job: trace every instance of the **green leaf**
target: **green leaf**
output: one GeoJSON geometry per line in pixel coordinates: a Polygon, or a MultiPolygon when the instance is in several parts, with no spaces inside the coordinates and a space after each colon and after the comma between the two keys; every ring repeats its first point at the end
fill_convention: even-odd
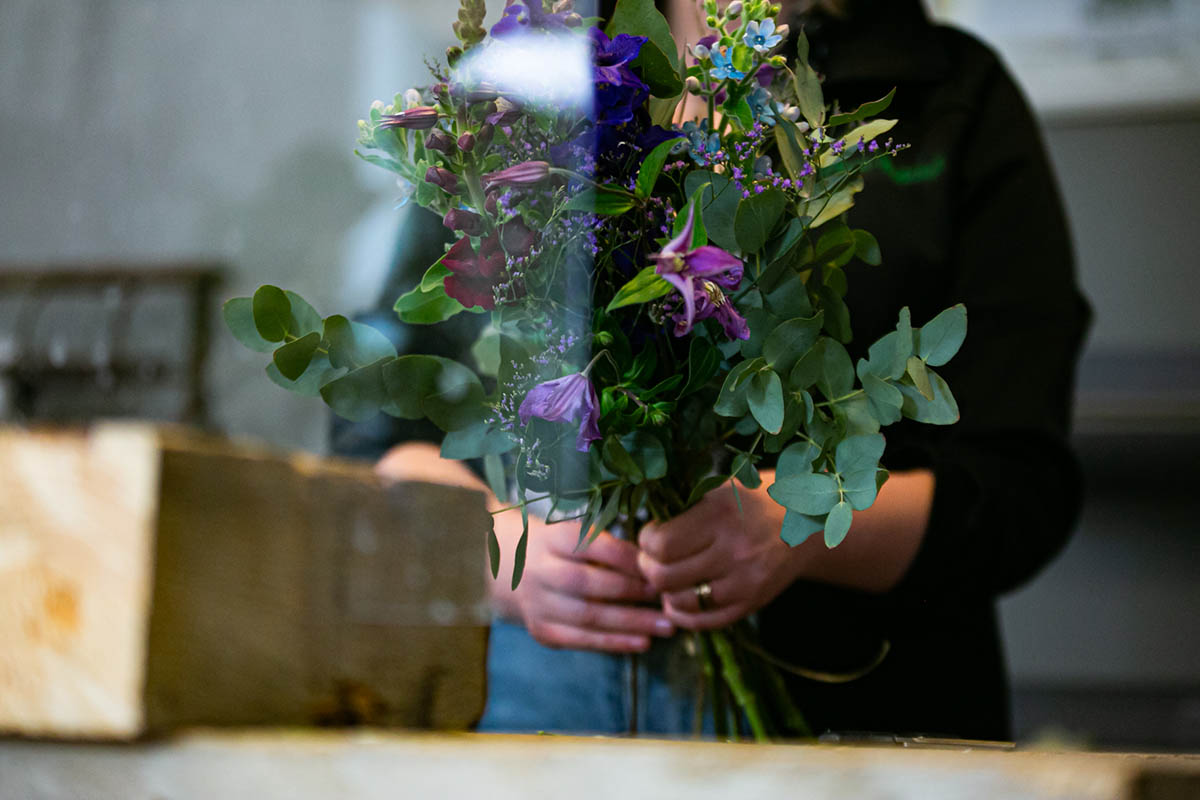
{"type": "Polygon", "coordinates": [[[522,503],[521,509],[523,520],[523,530],[515,550],[511,587],[514,591],[519,587],[525,566],[529,531],[528,506],[522,503]]]}
{"type": "Polygon", "coordinates": [[[831,264],[838,267],[845,266],[854,256],[858,242],[853,232],[844,225],[838,225],[822,234],[816,247],[815,261],[820,264],[831,264]]]}
{"type": "Polygon", "coordinates": [[[370,365],[356,369],[322,387],[320,393],[325,402],[338,415],[353,422],[363,422],[375,416],[387,401],[387,396],[382,377],[383,360],[370,365]]]}
{"type": "Polygon", "coordinates": [[[488,531],[488,537],[487,542],[490,568],[493,579],[498,579],[501,555],[499,542],[495,532],[494,521],[494,517],[491,517],[491,525],[488,531]]]}
{"type": "Polygon", "coordinates": [[[731,474],[747,488],[752,489],[758,488],[762,482],[761,477],[754,463],[753,455],[746,453],[738,453],[734,459],[730,470],[731,474]]]}
{"type": "Polygon", "coordinates": [[[878,266],[883,262],[880,247],[874,235],[864,229],[858,229],[853,231],[856,244],[855,255],[866,264],[873,266],[878,266]]]}
{"type": "Polygon", "coordinates": [[[699,481],[693,488],[688,497],[686,505],[689,509],[697,503],[709,492],[722,486],[729,478],[722,475],[709,475],[699,481]]]}
{"type": "Polygon", "coordinates": [[[787,508],[804,514],[819,515],[829,512],[839,501],[839,494],[837,482],[832,476],[821,473],[810,473],[802,475],[792,475],[778,479],[768,490],[769,495],[777,502],[787,508]]]}
{"type": "Polygon", "coordinates": [[[907,361],[906,370],[914,385],[924,399],[931,402],[934,400],[934,393],[925,363],[919,356],[912,356],[907,361]]]}
{"type": "Polygon", "coordinates": [[[632,194],[616,187],[599,186],[585,190],[574,196],[564,207],[567,211],[581,211],[609,216],[620,216],[634,207],[636,200],[632,194]]]}
{"type": "Polygon", "coordinates": [[[255,293],[252,300],[252,307],[255,326],[260,336],[269,342],[281,342],[292,331],[293,323],[291,312],[291,304],[283,290],[271,285],[263,285],[255,293]]]}
{"type": "Polygon", "coordinates": [[[839,473],[844,475],[863,470],[874,472],[885,449],[885,440],[882,434],[875,434],[863,436],[853,436],[840,441],[835,451],[835,464],[839,473]]]}
{"type": "Polygon", "coordinates": [[[321,335],[314,332],[293,341],[275,350],[273,357],[273,362],[283,376],[292,381],[296,380],[305,372],[321,342],[321,335]]]}
{"type": "Polygon", "coordinates": [[[738,249],[738,242],[734,226],[734,222],[741,196],[735,185],[728,177],[703,170],[695,170],[687,174],[685,181],[685,192],[690,197],[703,188],[701,199],[702,214],[709,239],[713,243],[726,250],[733,251],[738,249]]]}
{"type": "Polygon", "coordinates": [[[769,189],[760,194],[753,194],[739,203],[734,221],[735,237],[738,245],[744,254],[756,253],[762,249],[781,217],[787,205],[787,200],[784,194],[776,189],[769,189]]]}
{"type": "MultiPolygon", "coordinates": [[[[487,458],[498,457],[504,453],[511,451],[516,445],[515,439],[506,432],[496,429],[489,422],[481,421],[472,425],[446,433],[441,446],[441,457],[448,459],[464,460],[480,458],[487,458]]],[[[496,493],[503,497],[504,491],[496,493]]]]}
{"type": "Polygon", "coordinates": [[[736,97],[731,95],[721,106],[722,114],[736,120],[742,130],[748,130],[754,127],[753,110],[744,96],[736,97]]]}
{"type": "Polygon", "coordinates": [[[878,433],[881,427],[880,423],[873,413],[869,398],[864,394],[857,394],[838,404],[834,410],[835,416],[843,425],[847,436],[874,434],[878,433]]]}
{"type": "Polygon", "coordinates": [[[602,452],[603,463],[618,476],[627,480],[632,484],[639,484],[646,478],[640,467],[616,436],[609,435],[604,441],[602,452]]]}
{"type": "Polygon", "coordinates": [[[776,474],[780,478],[796,475],[810,474],[812,470],[812,464],[821,455],[821,449],[814,444],[806,441],[793,444],[784,449],[779,457],[776,468],[776,474]]]}
{"type": "Polygon", "coordinates": [[[791,274],[777,285],[765,298],[766,307],[785,318],[811,317],[814,312],[806,283],[799,275],[791,274]]]}
{"type": "Polygon", "coordinates": [[[819,519],[790,509],[786,511],[780,535],[782,540],[791,547],[799,546],[813,534],[822,530],[824,523],[819,519]]]}
{"type": "Polygon", "coordinates": [[[965,306],[959,304],[941,312],[932,320],[920,329],[918,340],[918,355],[931,366],[940,366],[950,361],[962,345],[967,333],[967,314],[965,306]]]}
{"type": "Polygon", "coordinates": [[[776,326],[767,337],[763,346],[763,355],[772,369],[781,374],[788,374],[799,359],[810,350],[817,340],[823,325],[823,313],[819,312],[814,316],[809,318],[799,317],[788,320],[776,326]]]}
{"type": "Polygon", "coordinates": [[[622,307],[649,302],[672,292],[673,286],[658,274],[654,265],[645,268],[621,288],[607,306],[606,311],[611,312],[622,307]]]}
{"type": "Polygon", "coordinates": [[[721,353],[712,343],[705,339],[698,337],[693,337],[689,348],[688,365],[688,380],[680,394],[680,398],[687,396],[703,388],[716,374],[720,367],[721,353]]]}
{"type": "Polygon", "coordinates": [[[293,325],[289,332],[298,337],[306,335],[310,333],[322,331],[323,321],[319,314],[310,304],[297,294],[289,290],[284,292],[289,300],[293,325]]]}
{"type": "Polygon", "coordinates": [[[902,416],[903,396],[899,389],[881,378],[861,368],[867,363],[860,360],[859,376],[869,401],[872,412],[882,425],[890,425],[900,420],[902,416]]]}
{"type": "Polygon", "coordinates": [[[932,370],[927,371],[933,391],[933,400],[929,401],[914,387],[902,383],[897,387],[904,396],[903,415],[918,422],[941,425],[948,425],[957,422],[959,418],[958,406],[950,389],[943,379],[932,370]]]}
{"type": "MultiPolygon", "coordinates": [[[[677,81],[679,68],[676,46],[668,20],[657,10],[654,0],[620,0],[605,31],[611,39],[622,33],[638,36],[644,36],[664,54],[669,66],[677,81]]],[[[639,66],[638,61],[634,61],[634,66],[639,66]]],[[[678,94],[678,89],[672,94],[678,94]]]]}
{"type": "Polygon", "coordinates": [[[622,491],[620,486],[613,489],[608,499],[592,523],[584,543],[589,544],[603,532],[613,525],[619,513],[622,491]]]}
{"type": "Polygon", "coordinates": [[[840,155],[831,148],[822,153],[819,159],[819,164],[823,169],[834,165],[837,161],[854,153],[860,141],[869,141],[877,138],[890,130],[897,124],[898,120],[876,119],[853,130],[841,137],[839,141],[843,146],[840,155]]]}
{"type": "Polygon", "coordinates": [[[497,498],[503,498],[508,496],[508,485],[504,470],[504,462],[499,454],[489,453],[483,457],[484,474],[489,487],[497,498]]]}
{"type": "Polygon", "coordinates": [[[838,341],[844,343],[850,342],[853,337],[849,310],[843,298],[835,288],[829,285],[820,287],[819,295],[824,313],[824,329],[838,341]]]}
{"type": "MultiPolygon", "coordinates": [[[[691,245],[693,249],[706,245],[708,241],[707,231],[704,220],[702,201],[705,191],[711,184],[706,183],[695,190],[689,199],[688,203],[689,207],[695,209],[693,220],[693,232],[691,245]]],[[[673,237],[679,236],[687,224],[688,213],[677,213],[673,227],[673,237]]]]}
{"type": "Polygon", "coordinates": [[[826,546],[831,549],[836,547],[843,542],[851,527],[853,514],[852,508],[848,502],[843,501],[836,504],[827,517],[824,530],[824,537],[826,546]]]}
{"type": "Polygon", "coordinates": [[[650,196],[666,162],[674,148],[679,145],[682,140],[675,138],[663,142],[658,145],[645,157],[638,173],[635,191],[637,196],[644,199],[650,196]]]}
{"type": "Polygon", "coordinates": [[[386,361],[382,369],[382,378],[387,400],[386,411],[391,415],[409,419],[428,418],[443,430],[449,432],[469,427],[479,422],[483,412],[484,390],[478,378],[470,369],[450,359],[421,355],[408,355],[386,361]]]}
{"type": "Polygon", "coordinates": [[[913,355],[913,338],[909,310],[906,306],[900,312],[897,330],[882,337],[875,343],[871,345],[868,351],[868,370],[873,374],[889,380],[897,380],[906,372],[908,359],[913,355]]]}
{"type": "Polygon", "coordinates": [[[244,346],[251,350],[263,353],[272,352],[278,347],[276,343],[265,339],[260,335],[256,325],[253,310],[253,300],[248,297],[239,297],[228,300],[223,306],[222,310],[225,323],[235,338],[244,346]]]}
{"type": "Polygon", "coordinates": [[[789,120],[780,119],[774,130],[775,139],[785,168],[792,179],[800,179],[805,164],[805,160],[802,152],[801,134],[797,126],[789,120]]]}
{"type": "Polygon", "coordinates": [[[341,315],[334,315],[324,320],[324,337],[328,344],[330,362],[335,367],[357,368],[377,361],[383,358],[395,358],[396,350],[386,336],[369,326],[354,322],[341,315]]]}
{"type": "Polygon", "coordinates": [[[819,77],[808,63],[808,42],[802,30],[798,35],[798,55],[794,80],[794,87],[801,113],[812,129],[825,127],[825,105],[819,77]]]}
{"type": "Polygon", "coordinates": [[[714,407],[715,412],[722,416],[738,418],[746,414],[749,409],[746,397],[747,390],[742,378],[748,374],[752,368],[756,370],[765,365],[765,361],[761,359],[745,359],[737,364],[729,373],[726,378],[714,407]]]}
{"type": "Polygon", "coordinates": [[[788,384],[790,391],[799,391],[806,390],[819,383],[824,372],[824,352],[827,338],[821,337],[808,352],[797,361],[789,376],[788,384]]]}
{"type": "Polygon", "coordinates": [[[873,504],[878,494],[879,483],[877,479],[878,474],[886,471],[873,467],[850,473],[842,476],[842,488],[844,497],[855,510],[865,510],[873,504]]]}
{"type": "Polygon", "coordinates": [[[269,378],[275,384],[296,394],[308,397],[318,397],[322,387],[342,374],[343,370],[336,369],[331,366],[326,355],[322,353],[316,353],[304,373],[296,380],[291,380],[282,375],[274,361],[268,364],[266,371],[269,378]]]}
{"type": "Polygon", "coordinates": [[[854,123],[882,113],[889,107],[897,90],[893,88],[886,96],[876,101],[864,103],[853,111],[834,115],[829,118],[826,126],[831,127],[854,123]]]}
{"type": "Polygon", "coordinates": [[[668,471],[668,463],[665,449],[659,438],[651,432],[642,430],[622,438],[621,443],[631,455],[646,480],[657,480],[666,476],[668,471]]]}
{"type": "Polygon", "coordinates": [[[842,183],[836,188],[830,187],[830,193],[818,193],[811,199],[800,205],[799,216],[807,216],[813,218],[809,228],[817,228],[835,219],[854,206],[854,196],[863,190],[865,184],[861,176],[857,176],[842,183]]]}
{"type": "Polygon", "coordinates": [[[446,295],[443,288],[435,288],[425,292],[418,286],[397,299],[394,309],[402,321],[411,324],[434,324],[442,322],[465,310],[464,306],[456,300],[446,295]]]}
{"type": "Polygon", "coordinates": [[[834,340],[825,338],[821,356],[821,377],[816,383],[827,399],[832,401],[848,394],[853,388],[855,374],[850,357],[844,346],[834,340]]]}
{"type": "Polygon", "coordinates": [[[781,379],[777,373],[769,369],[765,369],[754,375],[750,382],[747,398],[750,411],[765,431],[774,434],[781,430],[784,419],[784,399],[781,379]]]}
{"type": "Polygon", "coordinates": [[[418,287],[423,292],[430,292],[440,288],[444,287],[444,279],[452,273],[450,269],[444,265],[443,261],[445,254],[426,270],[418,287]]]}

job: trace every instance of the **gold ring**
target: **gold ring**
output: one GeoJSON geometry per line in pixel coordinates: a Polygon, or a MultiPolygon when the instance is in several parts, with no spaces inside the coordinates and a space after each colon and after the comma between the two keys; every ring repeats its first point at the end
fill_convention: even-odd
{"type": "Polygon", "coordinates": [[[713,590],[712,585],[706,581],[697,585],[694,590],[697,598],[699,607],[702,611],[706,611],[713,595],[713,590]]]}

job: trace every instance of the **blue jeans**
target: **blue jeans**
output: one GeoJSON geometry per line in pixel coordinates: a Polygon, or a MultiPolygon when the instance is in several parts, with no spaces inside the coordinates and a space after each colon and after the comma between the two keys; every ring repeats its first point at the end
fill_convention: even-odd
{"type": "Polygon", "coordinates": [[[520,625],[496,619],[490,630],[488,661],[488,700],[478,730],[488,732],[623,735],[633,733],[673,737],[694,736],[700,718],[700,732],[711,737],[713,727],[698,660],[688,652],[687,636],[653,640],[651,650],[636,657],[593,652],[550,649],[538,643],[520,625]],[[637,702],[634,709],[634,677],[636,672],[637,702]]]}

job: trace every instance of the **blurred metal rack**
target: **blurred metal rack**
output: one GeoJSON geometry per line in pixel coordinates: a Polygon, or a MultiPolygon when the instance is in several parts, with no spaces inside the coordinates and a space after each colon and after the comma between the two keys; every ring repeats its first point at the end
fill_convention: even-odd
{"type": "Polygon", "coordinates": [[[100,417],[135,417],[204,425],[208,417],[205,370],[210,341],[213,293],[222,279],[223,265],[209,262],[0,265],[0,419],[19,421],[81,422],[100,417]]]}

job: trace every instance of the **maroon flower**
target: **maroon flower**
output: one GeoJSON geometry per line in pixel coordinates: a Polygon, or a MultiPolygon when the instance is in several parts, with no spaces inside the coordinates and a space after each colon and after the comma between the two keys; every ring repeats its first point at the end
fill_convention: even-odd
{"type": "Polygon", "coordinates": [[[444,155],[449,156],[454,154],[456,146],[454,138],[446,132],[439,129],[436,129],[431,131],[425,141],[425,146],[430,149],[436,150],[444,155]]]}
{"type": "Polygon", "coordinates": [[[478,306],[486,310],[495,309],[495,288],[502,278],[506,261],[504,253],[501,248],[498,235],[494,233],[481,240],[478,252],[472,245],[469,237],[463,237],[447,253],[441,262],[453,273],[444,278],[443,286],[447,295],[457,300],[467,308],[478,306]]]}
{"type": "Polygon", "coordinates": [[[549,177],[550,163],[543,161],[527,161],[483,176],[483,188],[488,189],[499,187],[525,187],[537,185],[549,177]]]}
{"type": "Polygon", "coordinates": [[[523,257],[528,256],[537,241],[538,235],[526,225],[521,217],[517,216],[505,223],[501,227],[501,241],[506,252],[514,256],[523,257]]]}
{"type": "Polygon", "coordinates": [[[452,231],[460,231],[470,236],[479,236],[483,234],[485,227],[483,217],[473,212],[461,209],[452,209],[443,217],[443,224],[452,231]]]}
{"type": "Polygon", "coordinates": [[[459,191],[459,181],[455,174],[444,168],[431,166],[427,170],[425,178],[426,182],[433,184],[451,194],[457,194],[459,191]]]}
{"type": "Polygon", "coordinates": [[[600,408],[596,392],[589,378],[584,373],[577,373],[542,383],[531,389],[520,405],[518,412],[522,425],[528,425],[533,416],[553,422],[569,422],[579,417],[579,430],[575,448],[580,452],[587,452],[590,442],[602,439],[598,427],[600,408]]]}
{"type": "Polygon", "coordinates": [[[428,130],[436,125],[439,115],[436,108],[427,106],[419,106],[393,115],[383,115],[379,126],[383,128],[397,128],[421,130],[428,130]]]}

